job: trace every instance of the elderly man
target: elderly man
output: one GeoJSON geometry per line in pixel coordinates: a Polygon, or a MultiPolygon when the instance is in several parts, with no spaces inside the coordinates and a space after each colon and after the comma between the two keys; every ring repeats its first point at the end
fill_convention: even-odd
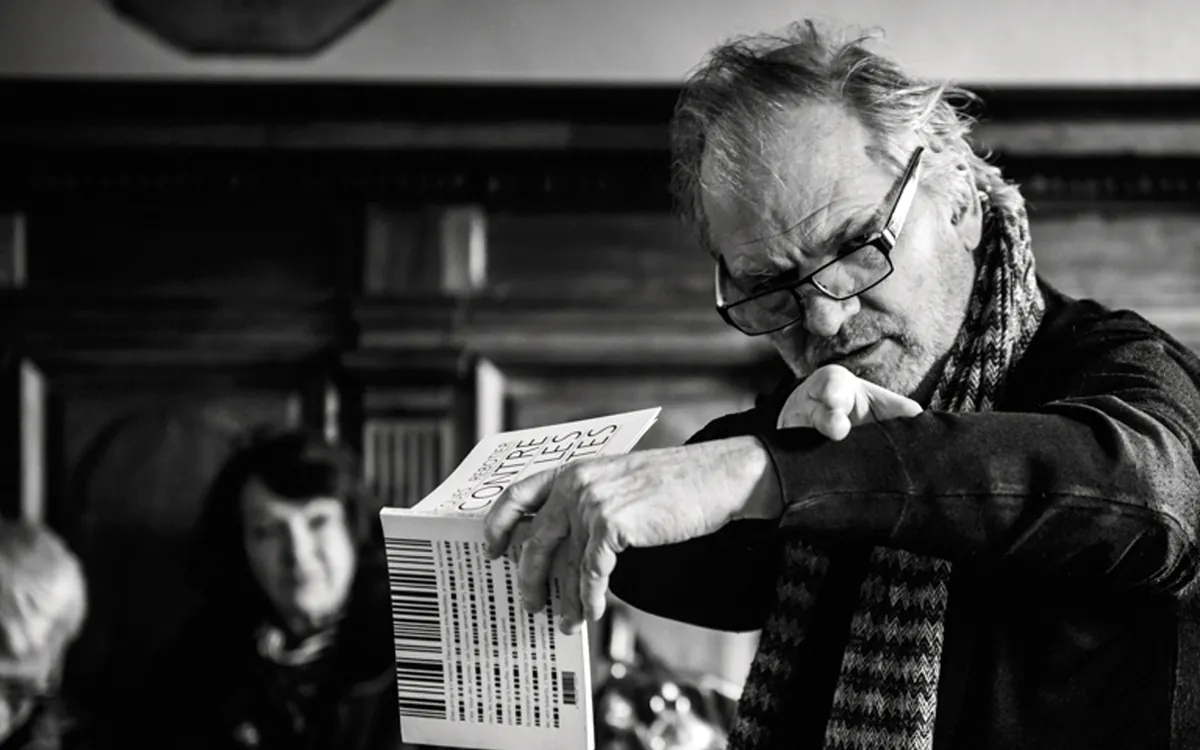
{"type": "Polygon", "coordinates": [[[67,651],[83,627],[87,609],[85,577],[80,562],[56,534],[42,526],[0,519],[0,705],[0,747],[4,750],[34,748],[48,750],[80,744],[79,727],[54,697],[67,651]]]}
{"type": "Polygon", "coordinates": [[[749,335],[768,336],[797,379],[744,413],[718,418],[684,447],[585,461],[514,484],[489,513],[488,532],[493,555],[506,551],[520,517],[536,511],[519,552],[520,585],[528,608],[542,607],[548,571],[563,577],[568,628],[602,613],[606,589],[650,612],[714,628],[763,631],[730,742],[734,748],[1183,748],[1200,743],[1200,634],[1188,603],[1198,567],[1200,360],[1138,315],[1067,298],[1036,277],[1022,196],[967,146],[968,121],[950,103],[951,88],[912,77],[861,41],[837,42],[808,23],[781,37],[747,39],[720,47],[685,86],[672,128],[678,198],[715,260],[718,310],[727,322],[749,335]]]}

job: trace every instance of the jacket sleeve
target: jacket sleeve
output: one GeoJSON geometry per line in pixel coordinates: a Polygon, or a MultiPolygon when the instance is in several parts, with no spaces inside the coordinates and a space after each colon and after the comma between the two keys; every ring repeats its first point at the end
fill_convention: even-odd
{"type": "MultiPolygon", "coordinates": [[[[618,555],[618,563],[610,579],[610,590],[621,600],[641,610],[663,617],[718,630],[745,632],[760,629],[772,602],[782,549],[778,524],[774,522],[744,521],[730,524],[713,534],[673,545],[627,549],[618,555]]],[[[750,412],[716,419],[687,442],[692,443],[746,434],[752,431],[750,412]]]]}
{"type": "Polygon", "coordinates": [[[1108,325],[1075,334],[1038,378],[1040,395],[1024,411],[957,414],[932,412],[857,428],[842,442],[827,441],[809,428],[759,432],[778,472],[786,508],[780,528],[830,540],[895,547],[992,572],[1087,586],[1181,592],[1197,575],[1200,409],[1195,359],[1179,345],[1144,328],[1108,325]]]}

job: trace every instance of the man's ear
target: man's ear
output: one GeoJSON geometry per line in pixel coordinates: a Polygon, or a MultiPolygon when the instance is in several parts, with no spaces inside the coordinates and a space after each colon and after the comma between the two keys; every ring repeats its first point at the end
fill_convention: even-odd
{"type": "Polygon", "coordinates": [[[952,227],[964,250],[972,252],[979,246],[982,236],[983,212],[981,198],[976,186],[969,166],[964,162],[959,162],[956,166],[959,178],[963,179],[965,189],[958,194],[951,216],[952,227]]]}

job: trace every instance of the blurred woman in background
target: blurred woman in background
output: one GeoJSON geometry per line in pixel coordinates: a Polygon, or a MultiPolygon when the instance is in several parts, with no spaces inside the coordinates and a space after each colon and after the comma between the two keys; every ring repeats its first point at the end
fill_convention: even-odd
{"type": "Polygon", "coordinates": [[[360,485],[358,463],[352,453],[309,432],[260,430],[220,470],[204,502],[197,574],[208,604],[161,663],[165,675],[147,681],[152,700],[150,745],[178,748],[245,748],[325,750],[392,750],[400,745],[388,587],[376,506],[368,501],[360,485]]]}

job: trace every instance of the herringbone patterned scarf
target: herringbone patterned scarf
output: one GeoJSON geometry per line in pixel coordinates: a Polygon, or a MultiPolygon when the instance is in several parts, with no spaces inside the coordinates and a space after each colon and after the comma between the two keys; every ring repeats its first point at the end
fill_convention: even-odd
{"type": "MultiPolygon", "coordinates": [[[[853,617],[823,746],[829,750],[932,750],[950,563],[893,549],[877,548],[872,551],[853,617]]],[[[1022,205],[999,205],[1000,196],[992,196],[984,231],[985,255],[977,274],[965,322],[956,339],[929,409],[962,412],[991,410],[1010,367],[1021,356],[1041,321],[1044,305],[1036,280],[1025,211],[1022,205]]],[[[799,540],[789,540],[777,588],[778,604],[764,626],[730,738],[730,750],[776,749],[788,733],[777,729],[812,707],[799,704],[799,687],[807,677],[790,661],[798,644],[805,638],[813,603],[819,597],[829,564],[823,552],[799,540]]]]}

